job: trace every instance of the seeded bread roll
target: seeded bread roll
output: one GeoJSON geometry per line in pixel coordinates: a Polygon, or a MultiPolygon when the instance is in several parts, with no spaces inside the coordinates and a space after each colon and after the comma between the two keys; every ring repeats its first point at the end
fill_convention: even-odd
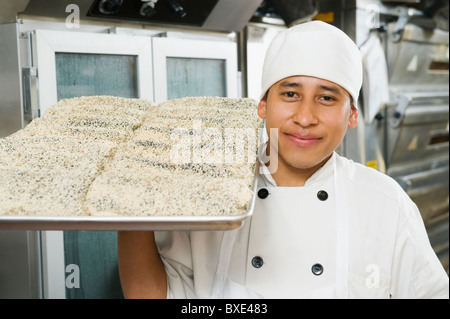
{"type": "Polygon", "coordinates": [[[69,127],[61,125],[44,126],[38,125],[31,126],[35,120],[24,129],[17,132],[12,135],[14,137],[30,137],[34,136],[36,137],[57,136],[74,138],[75,139],[97,141],[109,141],[118,144],[129,139],[133,132],[132,130],[121,130],[109,128],[74,127],[69,127]]]}
{"type": "Polygon", "coordinates": [[[0,140],[0,168],[46,169],[61,170],[72,170],[76,169],[80,170],[97,171],[101,169],[103,164],[110,157],[115,144],[107,141],[98,142],[64,137],[52,136],[46,136],[42,137],[32,137],[14,138],[8,137],[0,140]]]}
{"type": "Polygon", "coordinates": [[[83,97],[71,99],[63,99],[48,109],[42,117],[34,120],[23,129],[12,135],[12,137],[26,137],[35,136],[39,137],[48,136],[60,136],[86,140],[110,141],[117,144],[127,140],[132,134],[135,129],[140,125],[146,111],[155,107],[154,103],[150,101],[139,99],[128,99],[116,97],[102,96],[95,96],[91,97],[83,97]]]}
{"type": "Polygon", "coordinates": [[[72,170],[62,169],[58,170],[50,169],[23,169],[19,168],[7,169],[0,168],[0,180],[2,181],[0,187],[0,215],[15,216],[13,215],[26,216],[84,216],[86,214],[83,208],[83,201],[86,193],[96,174],[89,170],[81,173],[77,170],[72,170]]]}
{"type": "MultiPolygon", "coordinates": [[[[63,112],[69,112],[76,110],[79,115],[82,109],[88,112],[95,109],[94,113],[98,112],[98,110],[104,110],[107,108],[111,108],[116,110],[116,115],[119,115],[123,112],[128,112],[132,110],[145,112],[154,106],[153,102],[142,99],[136,99],[124,98],[109,96],[85,96],[81,97],[61,100],[46,111],[42,118],[45,118],[54,114],[60,114],[63,112]]],[[[112,115],[108,113],[107,115],[112,115]]]]}
{"type": "Polygon", "coordinates": [[[148,169],[143,171],[135,170],[124,170],[120,171],[112,170],[105,172],[95,179],[88,192],[86,199],[86,208],[91,216],[137,216],[141,217],[152,216],[229,216],[242,214],[247,211],[252,192],[248,187],[232,179],[218,177],[205,179],[199,175],[189,172],[175,177],[172,172],[158,169],[148,169]]]}

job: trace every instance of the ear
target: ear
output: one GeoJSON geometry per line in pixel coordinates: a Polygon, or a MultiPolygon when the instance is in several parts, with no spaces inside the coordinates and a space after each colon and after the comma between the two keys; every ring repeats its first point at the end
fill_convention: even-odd
{"type": "Polygon", "coordinates": [[[258,109],[257,111],[258,115],[261,119],[265,119],[266,115],[267,103],[267,96],[264,96],[260,101],[258,105],[258,109]]]}
{"type": "Polygon", "coordinates": [[[355,128],[357,126],[358,122],[358,109],[354,106],[353,105],[351,106],[351,110],[350,117],[348,123],[348,128],[351,129],[355,128]]]}

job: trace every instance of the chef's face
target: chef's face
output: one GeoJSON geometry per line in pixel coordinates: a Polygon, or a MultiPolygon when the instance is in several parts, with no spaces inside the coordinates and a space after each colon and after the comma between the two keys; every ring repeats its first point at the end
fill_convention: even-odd
{"type": "Polygon", "coordinates": [[[278,154],[278,166],[276,174],[290,172],[296,173],[307,172],[311,175],[329,159],[332,153],[339,145],[344,137],[347,129],[356,127],[358,116],[357,109],[351,105],[351,98],[348,92],[340,86],[332,82],[314,77],[302,76],[293,76],[281,80],[273,85],[266,96],[260,102],[258,108],[258,115],[266,121],[266,126],[270,141],[268,150],[272,159],[274,151],[278,154]],[[276,128],[278,133],[278,144],[270,136],[270,128],[276,128]]]}

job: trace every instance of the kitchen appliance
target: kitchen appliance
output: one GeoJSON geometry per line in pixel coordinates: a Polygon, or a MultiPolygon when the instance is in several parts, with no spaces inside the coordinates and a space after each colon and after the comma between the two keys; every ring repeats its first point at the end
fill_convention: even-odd
{"type": "Polygon", "coordinates": [[[73,4],[77,5],[83,21],[106,23],[110,22],[121,23],[129,23],[162,27],[181,27],[185,29],[222,32],[241,31],[262,0],[197,0],[193,1],[189,0],[103,0],[30,0],[22,14],[60,19],[66,19],[68,15],[66,11],[67,6],[73,4]]]}
{"type": "Polygon", "coordinates": [[[391,100],[386,108],[384,122],[385,130],[384,142],[387,173],[399,182],[419,208],[427,228],[431,243],[448,272],[449,258],[448,254],[449,244],[449,111],[449,44],[448,31],[434,30],[429,31],[413,24],[407,24],[399,41],[391,39],[387,45],[387,56],[390,63],[390,76],[391,100]]]}

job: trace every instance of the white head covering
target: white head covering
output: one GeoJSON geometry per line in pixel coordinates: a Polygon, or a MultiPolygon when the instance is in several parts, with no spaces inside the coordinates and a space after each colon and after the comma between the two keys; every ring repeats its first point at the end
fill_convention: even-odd
{"type": "Polygon", "coordinates": [[[271,43],[266,54],[262,75],[262,87],[261,100],[272,85],[284,78],[301,75],[321,78],[335,83],[346,89],[353,98],[355,106],[357,102],[362,83],[363,71],[361,54],[355,43],[341,30],[329,24],[319,21],[313,21],[294,26],[278,34],[271,43]]]}

